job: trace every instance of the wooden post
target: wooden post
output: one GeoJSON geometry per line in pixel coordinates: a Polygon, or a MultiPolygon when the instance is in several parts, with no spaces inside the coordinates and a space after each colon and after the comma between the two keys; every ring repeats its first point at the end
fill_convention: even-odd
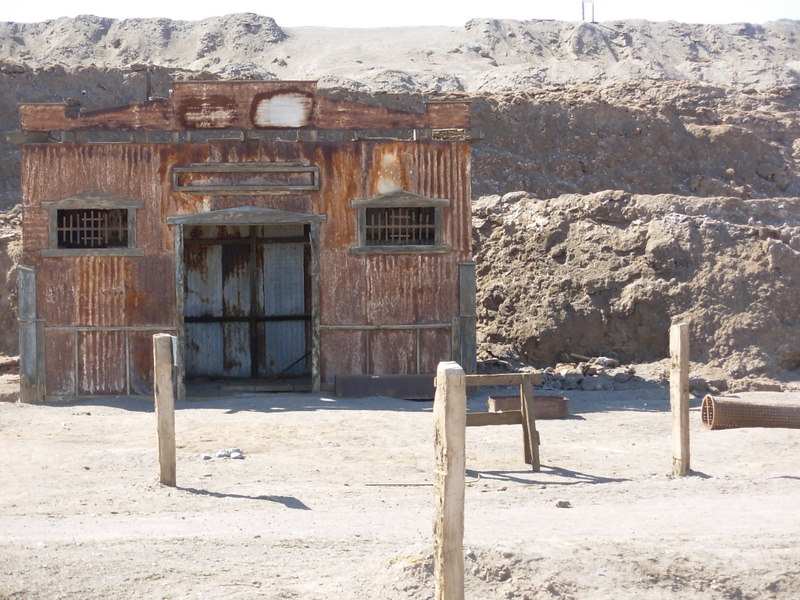
{"type": "Polygon", "coordinates": [[[437,369],[435,398],[433,410],[434,420],[434,437],[436,460],[434,477],[435,499],[434,538],[434,560],[435,600],[464,600],[464,568],[463,545],[465,481],[466,394],[465,376],[462,368],[456,362],[440,362],[437,369]]]}
{"type": "Polygon", "coordinates": [[[673,451],[673,475],[686,476],[690,471],[689,401],[689,331],[688,324],[683,323],[672,326],[670,330],[670,397],[673,425],[672,441],[673,451]]]}
{"type": "Polygon", "coordinates": [[[176,487],[176,453],[174,404],[175,400],[173,376],[173,336],[166,334],[155,334],[153,338],[154,362],[154,376],[155,408],[157,424],[160,483],[171,487],[176,487]]]}
{"type": "Polygon", "coordinates": [[[534,380],[532,374],[524,374],[520,388],[521,394],[521,405],[523,437],[524,457],[525,463],[532,465],[533,472],[540,472],[541,468],[539,453],[539,438],[535,423],[534,396],[534,380]]]}

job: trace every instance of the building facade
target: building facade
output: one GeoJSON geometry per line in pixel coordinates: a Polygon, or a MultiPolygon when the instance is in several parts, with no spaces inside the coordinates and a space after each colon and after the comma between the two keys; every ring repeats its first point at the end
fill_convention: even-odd
{"type": "Polygon", "coordinates": [[[20,105],[22,138],[23,256],[19,272],[21,394],[24,401],[62,400],[101,395],[152,395],[152,337],[156,332],[177,335],[179,395],[186,382],[224,380],[251,382],[293,379],[314,390],[332,389],[338,376],[433,374],[439,360],[459,360],[469,369],[475,360],[475,270],[471,255],[470,167],[470,105],[458,102],[428,103],[422,112],[401,111],[319,95],[314,82],[175,82],[170,98],[90,112],[65,105],[20,105]]]}

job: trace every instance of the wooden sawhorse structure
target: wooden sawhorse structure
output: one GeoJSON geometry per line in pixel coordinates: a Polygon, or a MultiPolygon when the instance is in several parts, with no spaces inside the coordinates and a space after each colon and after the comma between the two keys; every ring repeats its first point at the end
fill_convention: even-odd
{"type": "Polygon", "coordinates": [[[539,472],[541,468],[539,453],[540,438],[535,426],[534,395],[534,385],[541,383],[541,376],[537,373],[514,373],[510,374],[478,375],[465,375],[465,383],[467,387],[520,385],[521,410],[501,412],[466,412],[466,427],[522,424],[524,459],[526,464],[531,464],[533,472],[539,472]]]}

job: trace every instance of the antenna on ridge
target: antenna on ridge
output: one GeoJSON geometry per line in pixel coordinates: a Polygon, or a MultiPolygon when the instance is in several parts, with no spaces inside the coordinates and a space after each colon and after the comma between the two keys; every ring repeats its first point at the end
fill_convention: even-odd
{"type": "Polygon", "coordinates": [[[582,3],[582,20],[586,21],[585,12],[585,5],[590,4],[592,8],[591,11],[591,23],[595,23],[594,0],[582,0],[581,5],[582,3]]]}

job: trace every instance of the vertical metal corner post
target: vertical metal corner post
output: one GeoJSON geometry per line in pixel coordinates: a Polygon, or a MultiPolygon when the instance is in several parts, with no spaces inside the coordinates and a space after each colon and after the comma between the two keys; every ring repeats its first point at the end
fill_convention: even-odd
{"type": "Polygon", "coordinates": [[[321,386],[320,343],[319,320],[319,292],[320,270],[319,256],[320,242],[320,224],[316,222],[310,222],[310,235],[311,263],[311,363],[312,392],[319,393],[321,386]]]}
{"type": "Polygon", "coordinates": [[[182,223],[173,225],[175,264],[176,308],[175,322],[177,339],[176,374],[176,396],[178,401],[185,401],[185,352],[186,338],[184,318],[184,295],[186,272],[184,253],[184,233],[182,223]]]}
{"type": "Polygon", "coordinates": [[[41,319],[36,318],[36,271],[34,267],[20,265],[17,270],[18,276],[18,307],[19,341],[20,395],[20,401],[27,403],[33,403],[44,402],[44,332],[41,319]]]}
{"type": "Polygon", "coordinates": [[[466,374],[472,374],[476,372],[477,364],[477,335],[476,330],[477,326],[476,299],[476,261],[459,261],[459,268],[459,353],[460,363],[466,374]]]}

